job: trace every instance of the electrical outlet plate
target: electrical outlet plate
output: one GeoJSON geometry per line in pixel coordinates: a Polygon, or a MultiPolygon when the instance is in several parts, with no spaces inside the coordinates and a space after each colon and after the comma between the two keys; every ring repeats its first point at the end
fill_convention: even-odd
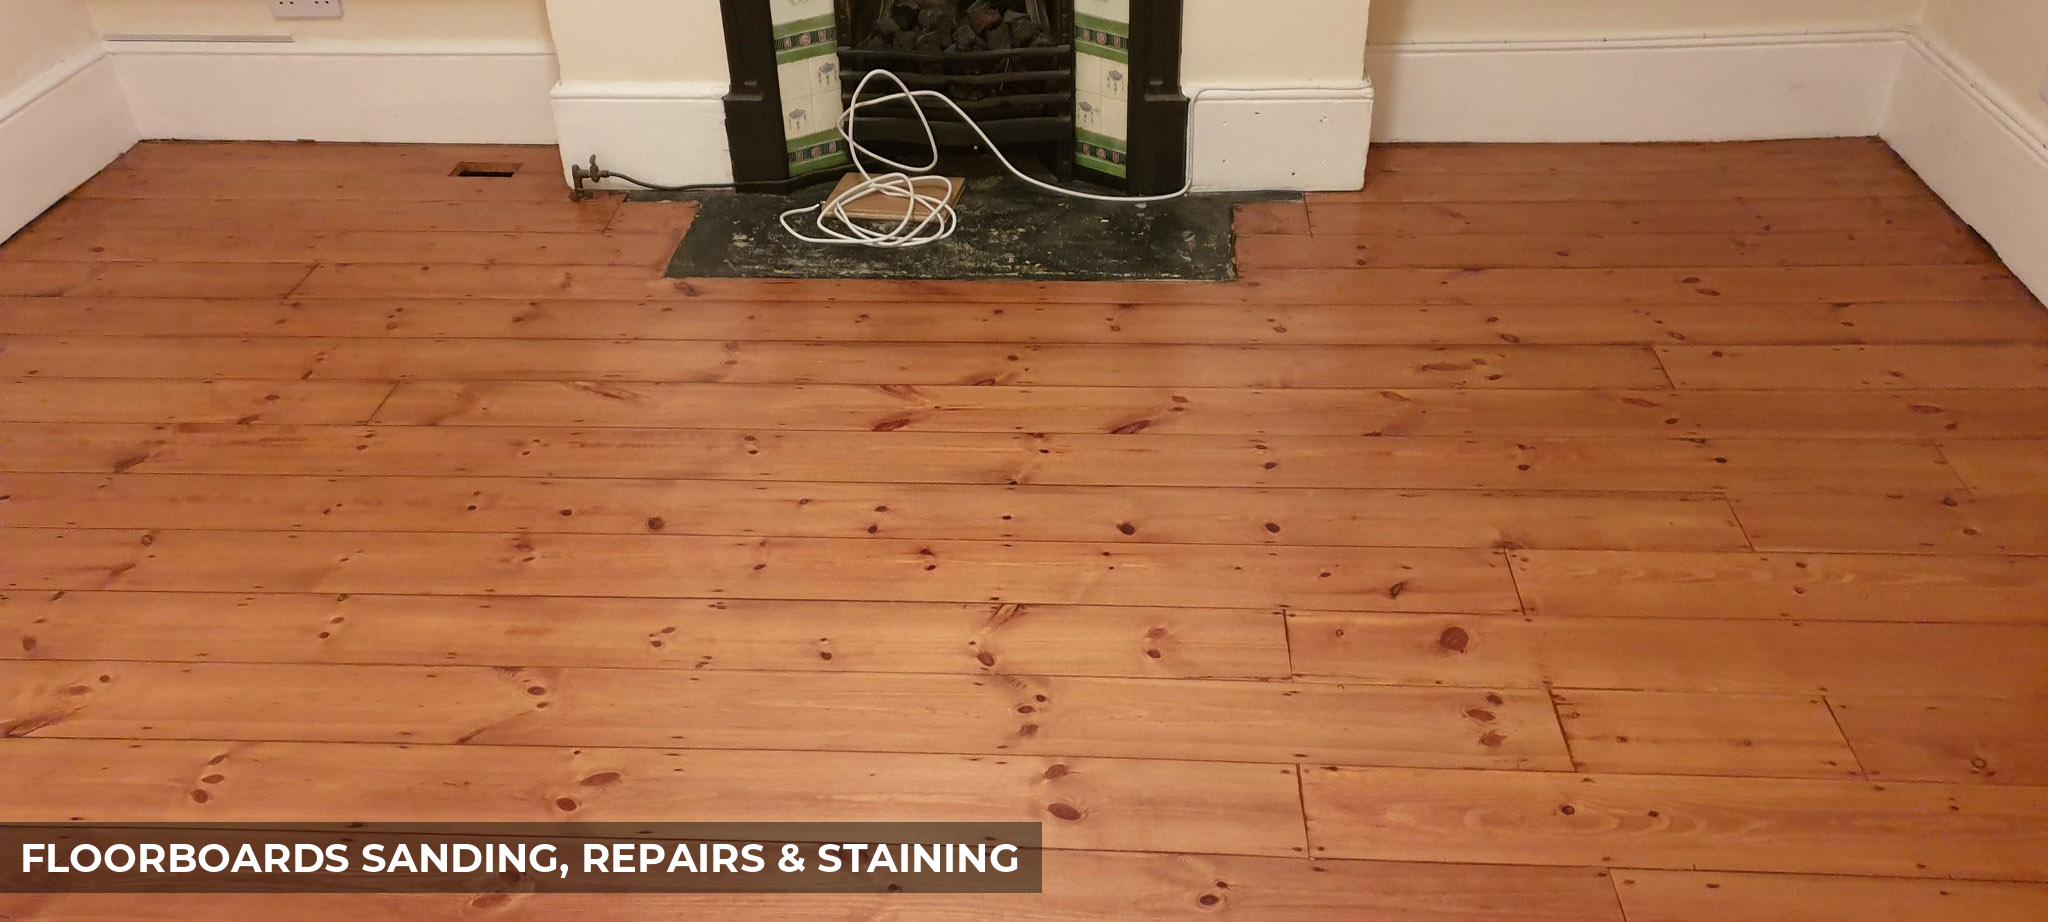
{"type": "Polygon", "coordinates": [[[271,10],[274,19],[334,19],[343,17],[342,0],[271,0],[271,10]]]}

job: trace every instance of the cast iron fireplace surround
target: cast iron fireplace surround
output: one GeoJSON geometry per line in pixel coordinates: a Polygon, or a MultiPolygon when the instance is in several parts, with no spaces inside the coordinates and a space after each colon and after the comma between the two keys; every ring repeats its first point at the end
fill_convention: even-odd
{"type": "MultiPolygon", "coordinates": [[[[843,146],[830,143],[811,145],[824,131],[803,139],[791,138],[801,130],[789,118],[793,114],[809,115],[800,95],[812,88],[782,85],[792,72],[825,81],[814,91],[841,98],[848,97],[861,72],[852,65],[838,69],[824,46],[838,47],[840,27],[858,6],[846,0],[818,7],[831,11],[829,21],[821,16],[793,22],[792,2],[804,13],[809,0],[721,0],[731,85],[725,100],[726,125],[735,181],[750,183],[782,183],[792,188],[846,171],[843,146]],[[795,56],[805,56],[806,68],[789,67],[795,56]]],[[[1107,66],[1119,93],[1128,78],[1126,151],[1097,145],[1103,140],[1078,125],[1072,112],[1063,116],[1072,136],[1076,168],[1097,182],[1138,194],[1166,194],[1184,186],[1189,102],[1181,87],[1182,8],[1180,0],[1129,0],[1128,24],[1103,22],[1085,13],[1105,5],[1102,0],[1081,0],[1078,17],[1075,0],[1054,0],[1056,22],[1077,24],[1077,35],[1060,37],[1098,60],[1069,59],[1066,66],[1081,73],[1084,95],[1092,63],[1107,66]],[[1113,34],[1121,26],[1129,35],[1113,34]]],[[[1081,116],[1093,114],[1084,101],[1081,116]]],[[[1119,11],[1123,0],[1109,0],[1119,11]]]]}

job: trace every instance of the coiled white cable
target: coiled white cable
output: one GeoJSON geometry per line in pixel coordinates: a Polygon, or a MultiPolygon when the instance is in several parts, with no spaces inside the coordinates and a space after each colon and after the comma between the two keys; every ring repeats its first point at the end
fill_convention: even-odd
{"type": "Polygon", "coordinates": [[[1134,204],[1163,202],[1186,196],[1192,190],[1192,178],[1177,192],[1147,196],[1102,195],[1063,188],[1031,177],[1014,165],[964,109],[941,92],[929,90],[912,91],[898,75],[879,68],[864,75],[839,121],[839,131],[846,139],[854,166],[863,178],[845,193],[822,204],[788,210],[779,216],[784,229],[796,239],[823,245],[852,245],[886,249],[920,247],[948,239],[959,229],[959,216],[951,203],[956,188],[952,179],[927,175],[939,167],[940,149],[925,107],[917,100],[934,99],[942,102],[975,132],[1008,172],[1028,184],[1053,193],[1086,200],[1134,204]],[[909,100],[927,136],[932,161],[924,166],[900,163],[868,149],[858,141],[855,131],[860,110],[903,100],[909,100]],[[893,227],[865,227],[847,214],[848,205],[873,195],[903,201],[904,215],[893,227]],[[866,100],[869,83],[879,78],[895,84],[898,92],[866,100]],[[803,232],[791,219],[815,213],[816,234],[803,232]],[[876,175],[868,168],[867,157],[896,171],[876,175]]]}

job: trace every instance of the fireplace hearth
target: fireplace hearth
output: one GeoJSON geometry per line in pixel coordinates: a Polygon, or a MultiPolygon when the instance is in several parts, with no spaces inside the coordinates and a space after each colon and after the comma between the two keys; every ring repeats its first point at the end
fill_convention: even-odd
{"type": "MultiPolygon", "coordinates": [[[[1143,195],[1174,191],[1185,182],[1188,101],[1180,87],[1181,10],[1178,0],[775,0],[722,0],[732,87],[726,99],[728,139],[737,181],[798,184],[843,173],[851,162],[836,125],[860,77],[877,68],[896,72],[914,89],[940,90],[966,110],[1013,159],[1038,151],[1063,179],[1078,170],[1099,182],[1143,195]]],[[[863,111],[859,130],[864,141],[924,144],[924,132],[908,102],[863,111]]],[[[934,133],[943,147],[975,147],[979,140],[938,103],[931,102],[934,133]]]]}

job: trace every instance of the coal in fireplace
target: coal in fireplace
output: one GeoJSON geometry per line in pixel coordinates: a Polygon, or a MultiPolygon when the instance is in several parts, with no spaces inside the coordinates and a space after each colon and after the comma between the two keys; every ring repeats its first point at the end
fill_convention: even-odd
{"type": "MultiPolygon", "coordinates": [[[[748,182],[803,182],[844,172],[851,160],[836,127],[855,86],[872,69],[892,70],[914,89],[939,90],[966,110],[1013,160],[1036,152],[1064,179],[1078,170],[1106,184],[1144,195],[1174,191],[1185,181],[1188,102],[1180,87],[1181,10],[1179,0],[835,0],[722,0],[732,87],[725,104],[735,179],[748,182]]],[[[862,111],[859,130],[864,143],[924,143],[924,131],[907,101],[862,111]]],[[[937,102],[927,102],[937,139],[944,147],[972,148],[979,140],[937,102]]]]}

